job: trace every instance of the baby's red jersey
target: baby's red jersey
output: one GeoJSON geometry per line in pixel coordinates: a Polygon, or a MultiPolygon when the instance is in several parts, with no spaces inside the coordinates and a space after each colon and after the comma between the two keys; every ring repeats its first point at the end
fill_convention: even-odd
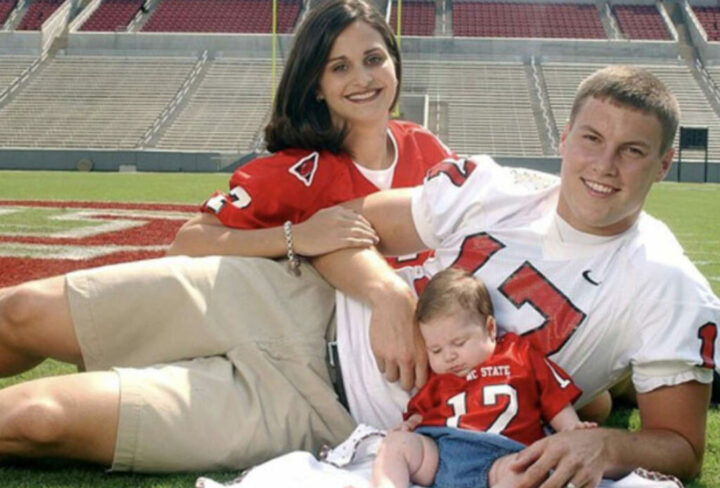
{"type": "Polygon", "coordinates": [[[432,375],[428,381],[409,402],[405,418],[417,412],[423,417],[422,425],[456,427],[504,435],[526,445],[544,437],[542,421],[547,423],[567,405],[573,403],[582,393],[563,370],[531,347],[530,342],[509,332],[498,340],[494,354],[482,364],[476,367],[463,378],[452,374],[432,375]]]}

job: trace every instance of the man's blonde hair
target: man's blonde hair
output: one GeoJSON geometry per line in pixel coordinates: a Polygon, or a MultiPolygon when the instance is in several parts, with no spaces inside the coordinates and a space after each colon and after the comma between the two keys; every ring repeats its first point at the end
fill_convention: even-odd
{"type": "Polygon", "coordinates": [[[608,100],[619,105],[636,109],[645,113],[655,115],[659,120],[662,130],[660,154],[664,154],[672,145],[679,124],[680,114],[679,105],[676,98],[660,80],[647,70],[631,66],[615,65],[598,70],[580,83],[571,111],[569,123],[572,125],[576,116],[586,100],[591,97],[604,101],[608,100]]]}

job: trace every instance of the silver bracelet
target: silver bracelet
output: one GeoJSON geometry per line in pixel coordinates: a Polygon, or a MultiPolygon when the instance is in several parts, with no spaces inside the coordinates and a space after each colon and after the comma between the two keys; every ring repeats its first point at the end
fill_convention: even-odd
{"type": "Polygon", "coordinates": [[[299,257],[295,254],[293,244],[292,229],[292,225],[289,220],[284,222],[283,229],[286,242],[287,256],[287,263],[288,269],[292,274],[299,277],[301,273],[300,268],[300,261],[299,257]]]}

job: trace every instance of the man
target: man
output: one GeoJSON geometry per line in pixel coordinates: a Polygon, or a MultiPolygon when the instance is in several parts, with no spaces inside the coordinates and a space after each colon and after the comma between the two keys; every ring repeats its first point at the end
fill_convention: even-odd
{"type": "MultiPolygon", "coordinates": [[[[525,472],[522,486],[595,486],[602,476],[618,476],[639,466],[692,479],[700,471],[704,451],[705,422],[713,371],[716,366],[720,303],[667,228],[641,210],[652,184],[663,179],[672,164],[672,143],[680,117],[677,102],[660,81],[641,69],[611,66],[592,75],[581,84],[561,140],[562,171],[560,181],[547,183],[545,175],[502,168],[486,157],[444,162],[430,172],[423,187],[372,195],[354,204],[373,224],[381,239],[381,252],[404,255],[428,247],[436,249],[436,257],[421,269],[402,269],[403,282],[369,250],[348,250],[316,260],[316,266],[332,284],[370,305],[373,316],[369,334],[375,359],[389,381],[398,379],[406,387],[424,382],[425,359],[422,344],[409,318],[411,286],[420,290],[430,275],[448,266],[460,266],[485,280],[495,303],[499,328],[527,336],[571,375],[584,393],[576,405],[580,407],[630,374],[636,390],[642,428],[637,432],[606,429],[560,433],[537,442],[520,454],[515,469],[525,472]]],[[[341,349],[341,359],[351,410],[361,420],[377,413],[363,399],[384,386],[379,373],[359,380],[346,372],[362,369],[362,351],[341,349]]],[[[343,332],[343,318],[363,314],[363,305],[350,300],[338,309],[338,337],[353,336],[352,330],[343,332]]]]}

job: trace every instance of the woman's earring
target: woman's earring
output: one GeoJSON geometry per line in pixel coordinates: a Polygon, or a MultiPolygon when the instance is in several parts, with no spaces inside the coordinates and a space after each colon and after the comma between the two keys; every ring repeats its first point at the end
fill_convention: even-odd
{"type": "Polygon", "coordinates": [[[320,102],[324,100],[324,98],[322,94],[318,93],[317,95],[316,93],[316,101],[320,102]]]}

